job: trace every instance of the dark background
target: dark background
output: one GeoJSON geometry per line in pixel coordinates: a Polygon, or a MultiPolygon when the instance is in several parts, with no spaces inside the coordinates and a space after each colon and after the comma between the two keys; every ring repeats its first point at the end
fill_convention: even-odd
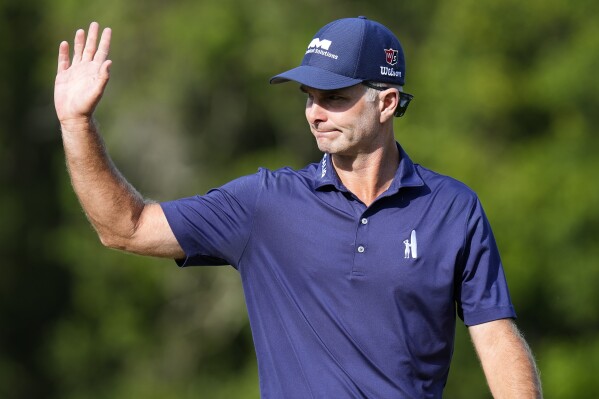
{"type": "MultiPolygon", "coordinates": [[[[364,15],[388,25],[402,41],[407,59],[407,91],[416,96],[406,116],[396,121],[397,138],[416,162],[465,182],[479,194],[494,229],[522,329],[537,357],[547,398],[595,398],[599,396],[599,289],[599,200],[596,126],[599,121],[599,2],[547,0],[486,2],[476,0],[372,2],[299,0],[292,2],[225,0],[132,1],[0,0],[0,398],[257,398],[259,394],[255,359],[238,275],[231,267],[178,269],[172,261],[141,258],[102,248],[70,189],[52,97],[58,44],[94,20],[113,28],[112,79],[97,113],[108,147],[118,167],[145,196],[160,201],[200,193],[259,167],[301,166],[320,158],[303,117],[303,97],[294,85],[268,86],[272,75],[297,65],[310,38],[322,25],[336,18],[364,15]]],[[[460,324],[446,398],[490,398],[464,326],[460,324]]]]}

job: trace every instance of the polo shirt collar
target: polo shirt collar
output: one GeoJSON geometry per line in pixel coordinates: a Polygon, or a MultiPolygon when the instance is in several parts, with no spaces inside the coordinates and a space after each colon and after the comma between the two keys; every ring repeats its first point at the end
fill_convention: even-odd
{"type": "Polygon", "coordinates": [[[328,186],[334,186],[337,190],[342,191],[347,191],[344,187],[337,175],[332,164],[331,154],[325,152],[313,176],[314,186],[315,189],[319,189],[328,186]]]}
{"type": "MultiPolygon", "coordinates": [[[[390,195],[394,194],[404,187],[415,187],[424,185],[423,181],[417,172],[414,164],[407,154],[403,149],[399,143],[396,144],[400,153],[400,162],[392,183],[387,191],[386,195],[390,195]]],[[[328,186],[332,186],[339,191],[348,191],[342,183],[336,173],[332,163],[331,154],[325,153],[314,173],[313,180],[315,190],[321,190],[328,186]]]]}

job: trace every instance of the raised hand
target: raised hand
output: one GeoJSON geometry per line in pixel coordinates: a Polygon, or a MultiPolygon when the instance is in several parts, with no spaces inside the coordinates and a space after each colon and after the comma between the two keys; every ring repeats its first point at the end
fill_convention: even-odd
{"type": "Polygon", "coordinates": [[[79,29],[76,33],[74,41],[74,49],[72,63],[69,58],[69,44],[65,40],[59,45],[58,64],[54,96],[55,106],[58,118],[62,124],[90,119],[103,94],[109,79],[109,70],[111,63],[107,58],[110,46],[111,28],[105,28],[102,33],[99,45],[97,45],[99,26],[97,22],[91,22],[86,40],[84,29],[79,29]]]}

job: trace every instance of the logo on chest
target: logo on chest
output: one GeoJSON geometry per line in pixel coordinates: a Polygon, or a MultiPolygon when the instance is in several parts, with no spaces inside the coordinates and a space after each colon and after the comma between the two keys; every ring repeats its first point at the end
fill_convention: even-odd
{"type": "Polygon", "coordinates": [[[411,234],[409,239],[404,240],[403,242],[405,246],[404,257],[406,259],[412,258],[413,259],[417,259],[418,255],[418,249],[416,231],[412,230],[411,234]]]}

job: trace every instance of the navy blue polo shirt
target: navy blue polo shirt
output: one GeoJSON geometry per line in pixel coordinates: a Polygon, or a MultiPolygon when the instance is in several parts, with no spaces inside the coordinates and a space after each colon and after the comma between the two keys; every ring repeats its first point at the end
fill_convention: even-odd
{"type": "Polygon", "coordinates": [[[182,266],[231,264],[241,275],[258,362],[262,398],[440,398],[447,379],[453,348],[456,314],[469,326],[497,319],[515,317],[496,244],[490,227],[477,196],[462,183],[413,163],[401,148],[401,161],[391,187],[368,207],[344,187],[335,173],[329,156],[298,171],[287,168],[274,171],[262,169],[256,174],[239,178],[204,195],[162,203],[167,219],[187,258],[179,261],[182,266]]]}

